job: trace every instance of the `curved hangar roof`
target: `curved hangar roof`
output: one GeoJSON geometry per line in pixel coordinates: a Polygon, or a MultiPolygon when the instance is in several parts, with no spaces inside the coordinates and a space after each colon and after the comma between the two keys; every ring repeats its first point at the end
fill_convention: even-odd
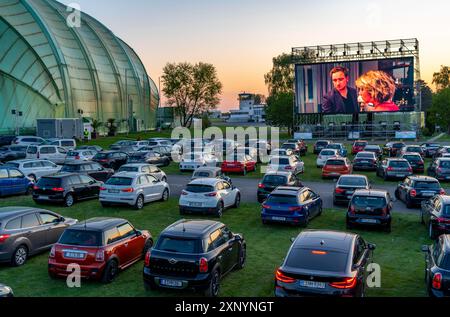
{"type": "MultiPolygon", "coordinates": [[[[105,122],[110,118],[115,118],[117,122],[124,122],[135,116],[138,130],[154,128],[156,124],[156,106],[159,101],[159,95],[155,84],[149,77],[141,60],[131,47],[117,37],[101,23],[89,15],[82,13],[80,27],[70,27],[67,21],[74,15],[68,7],[54,0],[0,0],[0,108],[5,109],[7,114],[11,114],[11,110],[17,109],[23,112],[24,116],[20,123],[21,127],[35,127],[35,118],[79,118],[79,110],[83,110],[83,116],[93,118],[105,122]],[[127,94],[130,101],[127,106],[127,94]]],[[[0,131],[12,126],[13,117],[3,116],[0,120],[0,131]]]]}

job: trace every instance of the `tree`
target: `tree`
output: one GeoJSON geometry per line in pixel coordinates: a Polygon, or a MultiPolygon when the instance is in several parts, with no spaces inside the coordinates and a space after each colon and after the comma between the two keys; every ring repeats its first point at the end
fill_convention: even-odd
{"type": "Polygon", "coordinates": [[[260,94],[256,94],[254,98],[255,98],[254,100],[254,104],[256,105],[260,105],[264,103],[266,101],[266,97],[264,95],[260,94]]]}
{"type": "Polygon", "coordinates": [[[441,90],[435,94],[433,96],[432,102],[432,106],[429,111],[430,121],[442,127],[447,129],[447,133],[450,133],[450,87],[441,90]]]}
{"type": "Polygon", "coordinates": [[[266,122],[271,126],[284,127],[288,128],[289,134],[291,134],[293,127],[293,113],[294,95],[291,91],[290,93],[285,92],[281,93],[274,94],[267,98],[266,117],[266,122]]]}
{"type": "Polygon", "coordinates": [[[291,55],[284,53],[274,58],[273,59],[273,67],[271,71],[265,75],[265,82],[268,87],[269,93],[270,96],[275,95],[281,93],[293,93],[294,79],[295,79],[294,70],[294,66],[291,61],[291,55]]]}
{"type": "Polygon", "coordinates": [[[432,105],[432,101],[433,93],[431,89],[425,81],[421,80],[419,80],[418,83],[420,84],[421,90],[421,99],[422,111],[428,111],[428,110],[432,105]]]}
{"type": "Polygon", "coordinates": [[[193,65],[189,63],[169,63],[164,67],[162,79],[163,83],[163,91],[167,98],[168,105],[173,106],[176,114],[180,119],[180,124],[184,127],[191,127],[194,117],[200,117],[206,111],[215,109],[220,101],[219,96],[222,91],[222,85],[217,76],[216,68],[211,64],[201,63],[193,65]]]}
{"type": "Polygon", "coordinates": [[[102,127],[103,125],[103,123],[95,119],[94,119],[91,124],[93,130],[92,134],[92,138],[95,139],[97,138],[98,133],[98,129],[102,127]]]}
{"type": "Polygon", "coordinates": [[[433,79],[432,83],[436,85],[437,92],[438,91],[440,91],[449,87],[450,87],[450,67],[446,66],[441,66],[441,68],[440,72],[437,72],[433,74],[433,79]]]}

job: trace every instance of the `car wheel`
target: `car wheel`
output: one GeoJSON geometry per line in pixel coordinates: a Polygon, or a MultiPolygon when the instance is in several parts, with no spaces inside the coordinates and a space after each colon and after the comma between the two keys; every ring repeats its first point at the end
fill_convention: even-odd
{"type": "Polygon", "coordinates": [[[33,186],[28,186],[26,190],[25,195],[29,196],[30,195],[33,193],[33,186]]]}
{"type": "Polygon", "coordinates": [[[158,289],[157,285],[153,282],[144,282],[144,287],[145,291],[153,291],[158,289]]]}
{"type": "Polygon", "coordinates": [[[181,208],[179,208],[179,211],[180,215],[184,215],[185,213],[185,211],[181,208]]]}
{"type": "Polygon", "coordinates": [[[143,209],[144,205],[144,197],[141,195],[139,195],[136,200],[134,207],[136,210],[140,210],[143,209]]]}
{"type": "Polygon", "coordinates": [[[74,203],[74,198],[72,194],[70,193],[68,194],[67,194],[65,198],[64,203],[66,207],[72,207],[74,203]]]}
{"type": "Polygon", "coordinates": [[[243,269],[245,267],[246,259],[246,245],[242,245],[240,249],[238,260],[237,267],[238,270],[243,269]]]}
{"type": "Polygon", "coordinates": [[[323,208],[324,207],[320,206],[318,216],[321,216],[323,212],[323,208]]]}
{"type": "Polygon", "coordinates": [[[167,189],[165,189],[162,195],[162,197],[161,201],[165,202],[166,201],[169,199],[169,190],[167,189]]]}
{"type": "Polygon", "coordinates": [[[110,283],[114,280],[118,273],[118,264],[116,260],[112,260],[108,262],[105,268],[102,278],[102,283],[110,283]]]}
{"type": "Polygon", "coordinates": [[[383,177],[384,181],[387,181],[388,179],[388,177],[386,173],[383,173],[383,177]]]}
{"type": "Polygon", "coordinates": [[[152,248],[153,244],[153,240],[152,239],[148,239],[145,244],[143,249],[142,258],[143,259],[145,259],[145,257],[148,251],[152,248]]]}
{"type": "Polygon", "coordinates": [[[223,202],[219,202],[217,207],[216,216],[219,218],[221,218],[223,214],[224,208],[224,204],[223,202]]]}
{"type": "Polygon", "coordinates": [[[392,230],[391,223],[390,223],[384,227],[384,231],[388,233],[391,233],[392,230]]]}
{"type": "Polygon", "coordinates": [[[346,221],[346,229],[348,230],[352,230],[353,229],[353,225],[348,221],[346,221]]]}
{"type": "Polygon", "coordinates": [[[262,224],[265,225],[269,224],[268,223],[266,220],[262,220],[262,224]]]}
{"type": "Polygon", "coordinates": [[[237,194],[236,197],[235,201],[234,208],[239,208],[241,202],[241,198],[240,194],[237,194]]]}
{"type": "Polygon", "coordinates": [[[429,230],[429,238],[433,240],[436,238],[435,235],[435,233],[432,226],[432,224],[430,221],[429,230]]]}
{"type": "Polygon", "coordinates": [[[218,270],[216,268],[212,273],[212,275],[210,283],[207,290],[205,292],[205,296],[208,297],[217,297],[219,293],[220,289],[220,275],[218,270]]]}
{"type": "Polygon", "coordinates": [[[12,256],[11,261],[11,265],[17,267],[24,265],[28,258],[28,249],[26,245],[19,245],[21,246],[17,247],[12,256]]]}

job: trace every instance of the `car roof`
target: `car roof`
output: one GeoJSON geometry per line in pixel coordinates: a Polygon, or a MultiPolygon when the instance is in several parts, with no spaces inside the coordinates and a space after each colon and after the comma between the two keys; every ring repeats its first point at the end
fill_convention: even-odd
{"type": "Polygon", "coordinates": [[[303,191],[307,189],[306,187],[300,188],[301,187],[296,187],[278,186],[272,193],[272,195],[277,195],[277,194],[281,195],[296,196],[300,193],[299,192],[303,191]]]}
{"type": "Polygon", "coordinates": [[[368,196],[383,197],[388,194],[388,191],[379,189],[368,189],[370,190],[363,189],[359,189],[355,191],[355,194],[357,194],[361,196],[368,196]]]}
{"type": "Polygon", "coordinates": [[[45,210],[43,210],[31,207],[2,207],[4,208],[0,208],[0,220],[2,219],[6,219],[22,215],[30,212],[43,211],[45,210]]]}
{"type": "Polygon", "coordinates": [[[207,172],[211,171],[216,172],[221,171],[221,168],[217,167],[200,167],[194,171],[194,173],[198,172],[209,171],[207,172]]]}
{"type": "Polygon", "coordinates": [[[134,179],[136,178],[144,175],[148,175],[148,173],[144,173],[128,172],[121,172],[114,175],[113,176],[113,177],[117,177],[128,178],[134,179]]]}
{"type": "Polygon", "coordinates": [[[355,241],[357,234],[329,230],[305,230],[299,234],[293,245],[293,249],[306,248],[320,248],[320,250],[325,250],[342,252],[346,252],[351,251],[355,241]]]}
{"type": "Polygon", "coordinates": [[[427,176],[415,175],[413,176],[409,176],[408,178],[414,181],[423,181],[434,182],[438,182],[438,180],[436,178],[427,176]]]}
{"type": "Polygon", "coordinates": [[[64,173],[60,173],[52,175],[44,176],[40,179],[46,178],[48,179],[50,178],[55,179],[59,179],[66,178],[72,176],[77,176],[80,174],[74,173],[66,172],[64,173]]]}
{"type": "Polygon", "coordinates": [[[339,179],[352,178],[363,178],[367,179],[369,178],[365,175],[353,174],[349,175],[341,175],[339,179]]]}
{"type": "Polygon", "coordinates": [[[206,235],[215,230],[224,226],[225,225],[217,221],[207,220],[189,220],[183,219],[176,222],[165,229],[161,234],[162,235],[174,236],[181,237],[198,238],[202,238],[206,235]]]}
{"type": "Polygon", "coordinates": [[[366,145],[365,149],[366,148],[380,148],[380,146],[379,145],[370,144],[366,145]]]}
{"type": "Polygon", "coordinates": [[[11,163],[16,163],[23,164],[33,162],[39,162],[43,161],[50,162],[49,160],[35,159],[24,159],[20,160],[16,160],[8,162],[7,162],[4,164],[11,163]]]}
{"type": "Polygon", "coordinates": [[[390,162],[396,161],[398,162],[402,162],[406,161],[407,163],[407,160],[402,158],[388,158],[387,160],[390,162]]]}
{"type": "Polygon", "coordinates": [[[97,162],[89,161],[75,161],[73,162],[68,162],[63,164],[66,165],[84,165],[93,164],[97,164],[97,162]]]}
{"type": "Polygon", "coordinates": [[[357,153],[356,157],[357,156],[361,154],[363,154],[370,155],[368,154],[375,156],[375,153],[366,151],[364,151],[357,153]]]}
{"type": "Polygon", "coordinates": [[[106,229],[120,225],[128,222],[127,220],[119,218],[101,217],[97,217],[99,218],[94,218],[83,221],[76,224],[70,227],[69,229],[82,230],[86,229],[88,230],[103,231],[106,229]]]}
{"type": "Polygon", "coordinates": [[[421,156],[419,153],[415,152],[406,152],[402,155],[404,156],[408,155],[409,156],[418,156],[422,157],[421,156]]]}
{"type": "Polygon", "coordinates": [[[129,164],[125,164],[121,166],[121,168],[124,167],[141,167],[152,166],[151,164],[139,163],[131,163],[129,164]]]}
{"type": "Polygon", "coordinates": [[[264,176],[264,177],[269,176],[285,176],[287,177],[293,174],[291,172],[277,171],[273,171],[266,173],[264,176]]]}
{"type": "Polygon", "coordinates": [[[337,154],[338,150],[336,149],[324,148],[326,149],[322,149],[321,152],[326,151],[335,151],[337,154]]]}
{"type": "Polygon", "coordinates": [[[204,185],[215,186],[216,183],[220,181],[220,180],[213,178],[201,178],[194,180],[189,183],[189,185],[204,185]]]}

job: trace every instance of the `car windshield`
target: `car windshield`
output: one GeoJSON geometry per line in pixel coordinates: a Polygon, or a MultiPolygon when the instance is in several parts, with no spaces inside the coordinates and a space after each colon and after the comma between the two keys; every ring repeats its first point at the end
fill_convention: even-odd
{"type": "Polygon", "coordinates": [[[194,184],[189,184],[188,186],[187,184],[186,190],[187,192],[196,193],[207,193],[212,192],[214,191],[214,187],[210,185],[194,184]]]}
{"type": "Polygon", "coordinates": [[[384,197],[379,197],[359,196],[355,196],[352,201],[352,204],[359,208],[381,208],[385,207],[386,203],[386,201],[384,197]]]}
{"type": "Polygon", "coordinates": [[[45,187],[53,188],[56,187],[60,187],[61,185],[61,179],[59,178],[47,178],[43,177],[38,181],[37,186],[42,188],[45,187]]]}
{"type": "Polygon", "coordinates": [[[2,166],[4,167],[8,167],[19,168],[20,166],[20,164],[11,162],[9,162],[4,165],[2,166]]]}
{"type": "Polygon", "coordinates": [[[419,147],[408,147],[407,149],[406,147],[406,152],[420,152],[423,150],[419,147]]]}
{"type": "Polygon", "coordinates": [[[64,165],[61,170],[61,172],[76,172],[80,170],[80,165],[64,165]]]}
{"type": "Polygon", "coordinates": [[[342,147],[338,144],[331,144],[327,146],[327,148],[332,149],[340,150],[341,148],[342,147]]]}
{"type": "Polygon", "coordinates": [[[111,177],[106,183],[107,185],[120,186],[129,186],[132,184],[133,180],[132,178],[120,177],[111,177]]]}
{"type": "Polygon", "coordinates": [[[380,151],[380,148],[375,146],[366,146],[365,149],[365,151],[373,151],[371,152],[376,151],[380,151]]]}
{"type": "Polygon", "coordinates": [[[161,237],[158,242],[156,249],[162,251],[178,253],[200,253],[201,240],[195,239],[186,239],[170,237],[161,237]]]}
{"type": "Polygon", "coordinates": [[[267,201],[267,203],[273,204],[290,205],[297,205],[298,203],[297,197],[295,196],[289,195],[285,195],[273,194],[275,195],[270,195],[267,201]]]}
{"type": "Polygon", "coordinates": [[[345,166],[345,161],[343,160],[328,160],[326,163],[326,165],[339,166],[345,166]]]}
{"type": "Polygon", "coordinates": [[[119,170],[119,172],[139,172],[139,168],[138,167],[122,166],[119,170]]]}
{"type": "Polygon", "coordinates": [[[419,182],[415,182],[415,188],[418,189],[428,189],[439,190],[441,187],[439,182],[431,182],[417,181],[419,182]]]}
{"type": "Polygon", "coordinates": [[[333,151],[323,151],[319,154],[322,156],[334,156],[337,154],[333,151]]]}
{"type": "Polygon", "coordinates": [[[367,186],[367,182],[366,178],[360,177],[344,177],[339,179],[338,185],[345,186],[367,186]]]}
{"type": "Polygon", "coordinates": [[[398,149],[400,149],[404,147],[406,145],[402,143],[396,143],[395,145],[394,143],[392,147],[398,149]]]}
{"type": "Polygon", "coordinates": [[[391,161],[389,165],[390,167],[397,168],[409,168],[409,163],[405,161],[391,161]]]}
{"type": "Polygon", "coordinates": [[[316,250],[306,249],[302,249],[294,248],[289,255],[286,261],[286,266],[297,269],[304,270],[312,271],[335,272],[345,272],[346,270],[348,258],[348,254],[343,252],[327,251],[320,250],[320,252],[313,252],[316,250]]]}
{"type": "Polygon", "coordinates": [[[83,246],[90,247],[97,247],[102,245],[102,237],[101,232],[85,230],[66,229],[60,239],[58,243],[65,245],[83,246]]]}
{"type": "Polygon", "coordinates": [[[324,147],[322,146],[327,146],[328,144],[328,142],[322,142],[324,141],[320,142],[317,142],[316,145],[319,146],[324,147]]]}
{"type": "Polygon", "coordinates": [[[354,158],[361,159],[359,158],[373,159],[374,157],[375,156],[371,153],[360,153],[354,158]]]}
{"type": "Polygon", "coordinates": [[[263,183],[266,184],[282,185],[287,183],[287,178],[286,176],[276,175],[266,175],[264,178],[263,183]]]}

